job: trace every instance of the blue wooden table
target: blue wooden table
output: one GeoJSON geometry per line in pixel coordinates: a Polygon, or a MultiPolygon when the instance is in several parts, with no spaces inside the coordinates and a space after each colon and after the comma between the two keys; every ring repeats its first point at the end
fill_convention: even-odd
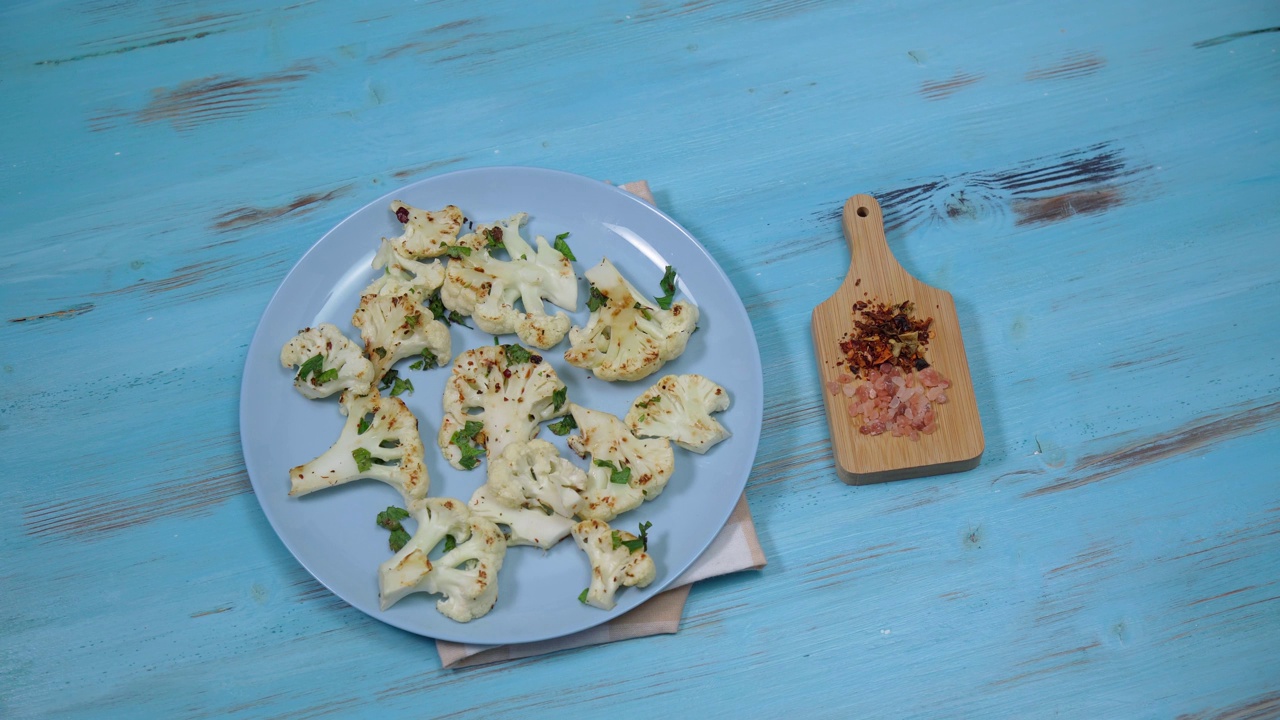
{"type": "Polygon", "coordinates": [[[709,716],[1261,718],[1280,714],[1280,5],[1265,2],[1179,3],[1131,7],[1109,2],[1005,3],[687,2],[532,3],[11,1],[0,12],[0,310],[0,446],[8,463],[0,491],[0,717],[410,717],[709,716]],[[499,164],[546,166],[615,182],[648,179],[660,204],[713,252],[747,305],[764,360],[766,396],[763,438],[747,490],[769,567],[696,585],[678,633],[466,670],[442,670],[431,641],[380,624],[327,593],[287,552],[264,519],[246,476],[238,438],[239,383],[248,341],[273,290],[304,251],[346,214],[402,184],[450,170],[499,164]],[[983,463],[968,473],[854,488],[836,480],[807,319],[841,281],[849,258],[837,221],[844,198],[872,192],[885,206],[890,246],[910,273],[955,294],[987,440],[983,463]]]}

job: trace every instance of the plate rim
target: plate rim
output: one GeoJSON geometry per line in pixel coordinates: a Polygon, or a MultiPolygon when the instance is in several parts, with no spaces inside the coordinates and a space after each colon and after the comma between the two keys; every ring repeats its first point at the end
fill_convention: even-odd
{"type": "Polygon", "coordinates": [[[486,646],[539,642],[561,638],[597,627],[639,608],[670,588],[715,542],[745,491],[758,450],[762,431],[764,400],[763,365],[753,324],[737,288],[709,250],[686,228],[656,205],[616,185],[568,171],[525,165],[494,165],[461,169],[433,175],[399,186],[353,210],[333,225],[308,247],[281,278],[259,316],[242,365],[237,417],[237,427],[245,469],[259,507],[276,537],[308,575],[349,606],[374,620],[418,636],[436,640],[486,646]],[[724,505],[723,512],[711,518],[717,530],[684,564],[670,572],[665,582],[643,588],[650,596],[633,607],[603,612],[587,624],[505,641],[477,643],[465,635],[470,623],[457,623],[458,633],[449,632],[426,634],[421,628],[409,627],[393,618],[375,614],[355,604],[320,577],[295,549],[286,534],[282,533],[275,513],[264,499],[249,460],[253,454],[243,431],[248,413],[246,400],[251,368],[259,344],[272,341],[264,336],[264,321],[280,299],[282,291],[307,258],[357,216],[374,206],[384,206],[398,196],[421,184],[438,182],[460,176],[509,172],[556,176],[563,180],[614,193],[641,208],[643,212],[655,214],[672,227],[710,262],[711,267],[732,294],[731,310],[739,314],[750,331],[746,337],[754,367],[753,389],[760,400],[760,415],[751,419],[750,447],[742,450],[750,459],[733,501],[724,505]]]}

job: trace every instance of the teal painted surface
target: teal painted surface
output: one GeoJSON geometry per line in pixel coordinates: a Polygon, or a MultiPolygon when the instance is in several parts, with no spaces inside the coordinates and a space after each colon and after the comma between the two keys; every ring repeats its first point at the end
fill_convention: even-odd
{"type": "Polygon", "coordinates": [[[377,711],[392,716],[678,715],[694,706],[713,716],[774,716],[803,707],[820,717],[1272,717],[1280,714],[1280,275],[1280,14],[1272,3],[1171,4],[1157,10],[1104,3],[599,3],[587,8],[526,3],[11,2],[0,13],[0,448],[10,460],[0,491],[0,716],[316,717],[377,711]],[[331,225],[390,188],[440,171],[497,164],[541,165],[619,182],[648,178],[660,204],[715,254],[748,306],[765,361],[767,420],[748,494],[770,565],[762,572],[708,581],[693,589],[681,633],[464,671],[441,671],[432,643],[369,620],[311,581],[270,531],[244,477],[235,419],[243,354],[262,308],[290,265],[331,225]],[[809,311],[839,285],[848,258],[835,213],[854,192],[875,192],[887,206],[890,245],[910,272],[955,294],[988,442],[982,466],[964,474],[852,489],[832,469],[808,330],[809,311]]]}

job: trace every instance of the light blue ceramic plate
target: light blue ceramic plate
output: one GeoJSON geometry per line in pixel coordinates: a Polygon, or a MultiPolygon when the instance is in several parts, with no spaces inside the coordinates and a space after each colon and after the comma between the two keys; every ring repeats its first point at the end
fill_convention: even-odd
{"type": "MultiPolygon", "coordinates": [[[[479,644],[531,642],[572,634],[619,616],[663,590],[703,552],[722,527],[743,490],[754,459],[761,427],[763,394],[760,354],[745,308],[729,280],[707,251],[675,221],[631,194],[595,180],[546,169],[501,167],[454,172],[417,182],[361,208],[322,237],[292,269],[268,305],[249,348],[241,394],[240,423],[243,452],[251,481],[265,514],[284,544],[314,577],[351,605],[386,623],[427,637],[479,644]],[[399,235],[402,230],[387,206],[395,198],[425,209],[455,204],[476,223],[528,212],[527,239],[569,232],[579,276],[606,255],[639,289],[660,295],[659,282],[667,263],[679,271],[678,298],[694,302],[702,311],[699,326],[684,354],[645,381],[606,384],[562,360],[569,341],[543,353],[567,385],[572,402],[623,416],[632,400],[664,374],[702,373],[728,389],[733,404],[719,419],[734,435],[702,456],[675,447],[675,472],[661,497],[617,518],[611,525],[634,532],[641,521],[652,521],[649,551],[659,568],[656,581],[645,589],[620,589],[616,608],[608,612],[580,604],[576,598],[589,581],[590,563],[569,538],[548,552],[528,547],[510,548],[500,575],[499,600],[489,615],[462,625],[434,610],[435,597],[416,593],[386,611],[379,610],[376,569],[389,556],[387,532],[374,524],[377,512],[401,501],[394,489],[369,479],[299,498],[288,497],[288,469],[316,457],[334,442],[343,424],[336,397],[308,402],[292,388],[291,373],[278,362],[281,346],[301,328],[329,321],[360,342],[350,320],[360,292],[377,273],[369,265],[380,238],[399,235]]],[[[411,372],[403,360],[397,367],[417,388],[404,400],[419,419],[431,481],[430,495],[467,500],[484,481],[486,464],[469,473],[452,469],[435,447],[448,368],[411,372]]],[[[451,328],[454,353],[493,342],[493,336],[456,326],[451,328]]],[[[582,280],[579,310],[570,314],[577,326],[586,323],[586,282],[582,280]]],[[[545,425],[540,436],[555,443],[566,457],[585,466],[545,425]]]]}

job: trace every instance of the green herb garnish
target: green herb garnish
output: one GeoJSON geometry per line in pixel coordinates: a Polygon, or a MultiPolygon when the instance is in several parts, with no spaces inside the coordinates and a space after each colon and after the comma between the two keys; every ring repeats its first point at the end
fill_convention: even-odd
{"type": "Polygon", "coordinates": [[[640,310],[642,317],[647,320],[652,320],[652,316],[648,309],[643,305],[639,302],[636,302],[633,307],[636,309],[640,310]]]}
{"type": "Polygon", "coordinates": [[[445,254],[452,258],[457,259],[470,256],[473,250],[469,247],[456,245],[444,245],[445,254]]]}
{"type": "Polygon", "coordinates": [[[624,540],[617,542],[617,531],[615,531],[615,549],[620,545],[627,547],[630,553],[647,550],[647,530],[652,527],[652,523],[646,522],[639,524],[640,536],[633,540],[624,540]]]}
{"type": "Polygon", "coordinates": [[[486,248],[492,250],[505,249],[505,245],[503,241],[503,230],[499,227],[486,228],[483,232],[482,235],[486,241],[486,248]]]}
{"type": "Polygon", "coordinates": [[[658,402],[662,399],[660,395],[655,395],[655,396],[646,400],[635,403],[635,407],[640,408],[646,408],[658,402]]]}
{"type": "Polygon", "coordinates": [[[358,448],[352,451],[352,456],[356,463],[358,471],[363,473],[371,469],[373,462],[372,454],[367,448],[358,448]]]}
{"type": "Polygon", "coordinates": [[[376,521],[378,525],[390,531],[389,546],[393,552],[398,552],[410,541],[410,534],[404,529],[400,521],[411,516],[405,509],[394,506],[390,506],[385,510],[377,514],[376,521]]]}
{"type": "Polygon", "coordinates": [[[483,430],[483,423],[479,421],[467,421],[463,428],[453,433],[450,442],[459,448],[463,454],[458,463],[466,470],[474,469],[479,463],[479,459],[484,455],[484,449],[474,444],[474,437],[483,430]]]}
{"type": "Polygon", "coordinates": [[[391,397],[395,397],[406,392],[412,394],[414,390],[413,384],[410,380],[397,378],[394,382],[390,394],[391,397]]]}
{"type": "Polygon", "coordinates": [[[371,423],[367,417],[362,417],[359,421],[357,427],[357,433],[362,434],[368,430],[371,424],[371,423]]]}
{"type": "Polygon", "coordinates": [[[417,370],[427,370],[440,366],[438,356],[429,349],[425,348],[420,352],[421,358],[410,365],[410,369],[417,370]]]}
{"type": "Polygon", "coordinates": [[[665,310],[670,308],[675,293],[677,273],[673,267],[668,264],[660,284],[660,288],[664,291],[665,295],[660,297],[655,297],[656,302],[661,308],[665,310]]]}
{"type": "Polygon", "coordinates": [[[313,384],[322,385],[337,379],[339,375],[339,372],[337,368],[330,368],[316,376],[313,380],[313,384]]]}
{"type": "Polygon", "coordinates": [[[570,235],[569,231],[556,236],[553,248],[561,253],[567,259],[571,261],[577,261],[565,239],[570,235]]]}
{"type": "Polygon", "coordinates": [[[558,411],[565,403],[567,399],[567,387],[561,387],[553,392],[552,397],[554,411],[558,411]]]}
{"type": "Polygon", "coordinates": [[[503,347],[509,364],[520,364],[529,362],[532,354],[528,350],[517,344],[510,344],[503,347]]]}
{"type": "Polygon", "coordinates": [[[393,387],[398,378],[398,371],[394,369],[389,369],[383,376],[379,383],[379,390],[386,390],[393,387]]]}
{"type": "Polygon", "coordinates": [[[596,287],[593,284],[590,289],[590,296],[587,303],[587,307],[589,311],[595,311],[608,304],[608,297],[604,294],[596,287]]]}
{"type": "Polygon", "coordinates": [[[387,352],[386,348],[381,347],[377,347],[373,349],[378,355],[381,358],[385,359],[387,352]]]}
{"type": "Polygon", "coordinates": [[[415,328],[419,324],[420,319],[417,313],[405,315],[404,325],[411,329],[415,328]]]}
{"type": "Polygon", "coordinates": [[[631,467],[623,466],[620,470],[612,461],[596,459],[594,462],[596,466],[608,468],[611,470],[610,482],[614,484],[625,484],[629,482],[631,474],[631,467]]]}
{"type": "Polygon", "coordinates": [[[566,415],[557,422],[551,424],[547,427],[557,436],[563,436],[567,434],[578,427],[574,418],[572,415],[566,415]]]}
{"type": "Polygon", "coordinates": [[[577,598],[581,603],[585,604],[587,603],[587,599],[589,588],[584,588],[584,589],[577,598]]]}
{"type": "Polygon", "coordinates": [[[321,374],[324,358],[323,354],[317,354],[306,361],[301,365],[297,374],[297,378],[305,381],[309,375],[317,375],[321,374]]]}
{"type": "Polygon", "coordinates": [[[393,530],[402,526],[399,521],[409,517],[410,515],[407,510],[396,506],[389,506],[386,510],[379,512],[376,518],[377,524],[388,530],[393,530]]]}
{"type": "Polygon", "coordinates": [[[443,551],[448,552],[454,549],[457,545],[456,540],[451,534],[446,534],[444,541],[444,546],[443,551]]]}

